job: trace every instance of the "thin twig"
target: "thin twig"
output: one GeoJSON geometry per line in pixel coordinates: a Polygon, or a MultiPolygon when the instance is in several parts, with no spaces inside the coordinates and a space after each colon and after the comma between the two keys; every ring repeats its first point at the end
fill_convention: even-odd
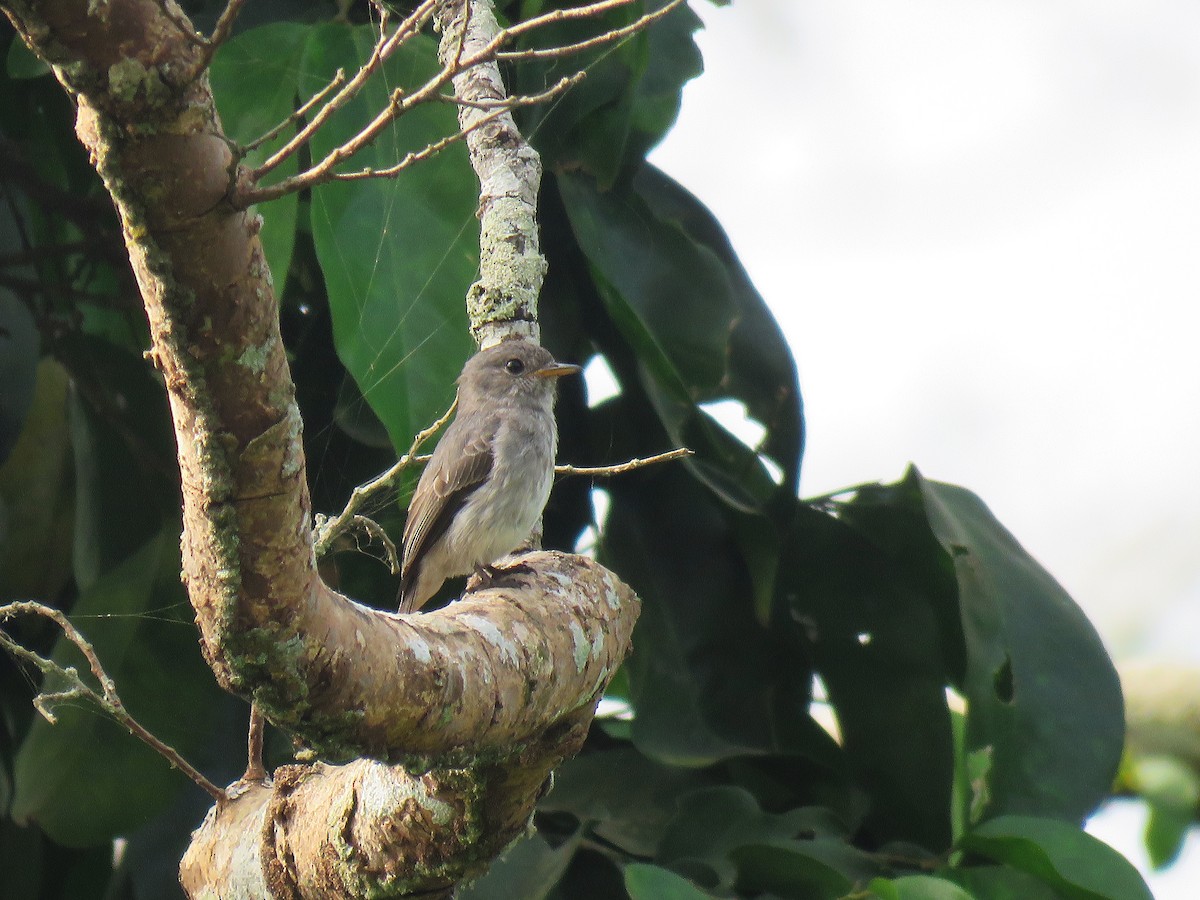
{"type": "Polygon", "coordinates": [[[543,103],[561,94],[582,80],[586,73],[580,72],[573,76],[565,77],[547,90],[534,95],[524,95],[492,101],[462,101],[452,97],[445,97],[445,101],[475,108],[493,110],[466,127],[425,147],[421,150],[408,153],[395,165],[381,169],[366,169],[345,173],[330,173],[325,180],[348,181],[369,178],[391,178],[408,168],[435,155],[454,143],[460,142],[473,132],[519,107],[543,103]]]}
{"type": "MultiPolygon", "coordinates": [[[[388,106],[357,133],[307,170],[268,186],[244,187],[239,193],[239,204],[246,206],[271,200],[330,181],[389,177],[431,156],[470,133],[470,128],[411,154],[399,163],[386,169],[366,169],[350,173],[335,173],[335,167],[370,145],[390,123],[418,105],[440,98],[441,89],[454,78],[466,71],[505,56],[498,51],[506,43],[536,28],[556,22],[592,17],[629,4],[633,0],[601,0],[581,7],[555,10],[501,30],[479,51],[463,59],[461,46],[452,60],[414,92],[406,94],[400,89],[393,90],[388,106]]],[[[249,173],[248,181],[254,184],[307,143],[332,114],[359,91],[383,60],[414,33],[407,30],[413,22],[418,27],[427,20],[436,3],[427,0],[399,26],[394,34],[376,44],[371,56],[354,77],[289,141],[266,161],[249,173]]],[[[548,50],[514,51],[514,59],[525,53],[562,56],[618,40],[648,26],[681,4],[684,0],[672,0],[666,6],[625,26],[584,42],[548,50]]],[[[539,96],[552,98],[565,88],[557,86],[539,96]]],[[[514,98],[506,101],[509,109],[525,103],[514,98]]]]}
{"type": "Polygon", "coordinates": [[[367,516],[355,515],[351,524],[363,530],[367,535],[383,545],[390,572],[394,575],[400,575],[400,561],[398,552],[395,544],[388,535],[383,527],[367,516]]]}
{"type": "Polygon", "coordinates": [[[416,435],[408,451],[389,469],[371,481],[354,488],[344,509],[332,518],[318,516],[314,531],[314,547],[318,559],[326,554],[337,537],[350,528],[363,505],[379,493],[391,490],[398,476],[409,466],[422,460],[416,453],[424,443],[450,420],[457,407],[457,398],[444,415],[431,425],[416,435]]]}
{"type": "Polygon", "coordinates": [[[555,465],[555,475],[568,475],[609,476],[623,474],[647,466],[670,461],[694,455],[694,451],[688,448],[679,448],[650,457],[632,459],[624,463],[607,466],[591,467],[584,467],[569,465],[555,465]]]}
{"type": "MultiPolygon", "coordinates": [[[[289,141],[259,166],[249,173],[250,181],[257,181],[274,169],[304,146],[335,112],[346,104],[355,96],[384,61],[410,38],[420,31],[436,8],[438,0],[424,0],[396,29],[390,37],[381,36],[368,59],[350,81],[289,141]]],[[[381,30],[386,27],[386,14],[381,21],[381,30]]]]}
{"type": "Polygon", "coordinates": [[[83,699],[89,701],[124,727],[132,734],[157,752],[221,804],[228,800],[225,791],[211,782],[174,749],[150,733],[128,713],[116,690],[115,683],[103,668],[94,649],[62,612],[33,601],[19,601],[0,606],[0,621],[24,614],[38,615],[51,620],[60,628],[64,635],[84,656],[94,677],[100,686],[100,693],[85,683],[74,667],[64,667],[24,647],[0,629],[0,646],[16,657],[32,663],[47,676],[54,676],[66,682],[66,689],[39,693],[33,700],[34,707],[52,724],[57,721],[50,707],[67,700],[83,699]]]}
{"type": "Polygon", "coordinates": [[[513,38],[546,25],[564,21],[575,20],[593,17],[631,4],[635,0],[600,0],[593,3],[571,8],[556,9],[541,15],[501,29],[494,40],[488,44],[502,44],[513,38]]]}
{"type": "Polygon", "coordinates": [[[614,29],[592,38],[571,44],[548,48],[534,48],[518,51],[501,51],[496,54],[496,58],[505,61],[522,61],[536,59],[558,58],[579,53],[594,48],[612,43],[644,29],[655,21],[662,18],[684,2],[684,0],[673,0],[653,13],[648,13],[629,25],[614,29]]]}
{"type": "Polygon", "coordinates": [[[192,22],[174,4],[162,1],[159,5],[162,12],[189,42],[197,46],[203,47],[206,42],[205,37],[196,30],[192,22]]]}
{"type": "Polygon", "coordinates": [[[244,782],[263,782],[266,778],[266,771],[263,764],[263,740],[265,721],[263,714],[257,703],[251,702],[247,742],[247,767],[240,780],[244,782]]]}
{"type": "Polygon", "coordinates": [[[264,134],[241,147],[242,153],[249,153],[278,136],[288,127],[298,122],[308,114],[315,106],[326,98],[331,92],[345,83],[346,79],[345,69],[338,69],[330,83],[319,91],[281,122],[264,134]]]}
{"type": "Polygon", "coordinates": [[[451,95],[441,95],[441,99],[448,103],[471,108],[485,110],[500,109],[507,110],[513,108],[540,104],[556,98],[562,93],[586,79],[586,72],[581,71],[569,76],[565,76],[549,88],[539,93],[500,98],[480,100],[471,100],[451,95]]]}
{"type": "Polygon", "coordinates": [[[217,21],[212,32],[208,37],[206,42],[209,48],[209,56],[229,38],[238,15],[246,0],[229,0],[217,21]]]}

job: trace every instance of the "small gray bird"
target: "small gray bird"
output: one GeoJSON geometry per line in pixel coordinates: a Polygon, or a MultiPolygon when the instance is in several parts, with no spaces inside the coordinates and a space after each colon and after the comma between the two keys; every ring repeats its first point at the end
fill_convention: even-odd
{"type": "Polygon", "coordinates": [[[552,484],[557,438],[553,409],[556,377],[581,371],[578,366],[557,363],[549,352],[529,340],[508,340],[480,352],[468,360],[458,380],[458,404],[455,418],[443,435],[419,481],[408,511],[404,532],[399,611],[405,613],[420,609],[447,579],[480,570],[518,547],[530,534],[546,504],[552,484]]]}

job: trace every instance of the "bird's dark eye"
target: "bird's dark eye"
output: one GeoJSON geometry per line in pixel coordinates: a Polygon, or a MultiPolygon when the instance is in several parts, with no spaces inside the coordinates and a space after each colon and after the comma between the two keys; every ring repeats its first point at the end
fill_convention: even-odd
{"type": "Polygon", "coordinates": [[[518,358],[510,358],[504,365],[505,370],[513,375],[519,375],[523,373],[525,369],[524,363],[518,358]]]}

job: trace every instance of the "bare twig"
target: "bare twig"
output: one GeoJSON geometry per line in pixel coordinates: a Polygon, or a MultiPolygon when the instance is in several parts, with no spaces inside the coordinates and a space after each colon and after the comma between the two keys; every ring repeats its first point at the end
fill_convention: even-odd
{"type": "Polygon", "coordinates": [[[24,647],[0,629],[0,646],[14,656],[33,664],[46,676],[53,676],[66,682],[66,689],[41,692],[33,699],[34,706],[52,725],[57,721],[51,707],[68,700],[87,700],[124,727],[133,735],[156,751],[215,799],[218,804],[226,802],[226,792],[211,782],[182,757],[177,751],[150,733],[127,712],[116,690],[115,683],[103,668],[94,649],[61,611],[32,601],[19,601],[0,606],[0,621],[20,615],[38,615],[53,621],[68,639],[84,656],[100,688],[99,692],[85,683],[74,667],[64,667],[24,647]]]}
{"type": "Polygon", "coordinates": [[[318,104],[324,100],[331,92],[346,82],[345,69],[338,69],[331,81],[280,123],[259,137],[242,146],[241,150],[243,154],[251,152],[276,137],[288,127],[300,121],[318,104]]]}
{"type": "MultiPolygon", "coordinates": [[[[557,22],[593,17],[630,4],[633,0],[604,0],[571,9],[558,9],[500,30],[479,50],[464,57],[465,38],[470,16],[464,15],[453,54],[440,71],[411,93],[395,89],[388,104],[361,130],[308,169],[268,186],[245,186],[239,191],[238,202],[244,206],[268,201],[330,181],[391,177],[462,139],[487,121],[472,123],[455,134],[406,155],[399,163],[383,169],[369,168],[347,173],[334,172],[336,167],[372,143],[389,124],[415,106],[442,98],[441,89],[455,77],[473,68],[503,59],[549,58],[565,56],[616,41],[640,31],[678,7],[684,0],[672,0],[659,10],[643,16],[628,25],[578,43],[555,48],[500,53],[505,44],[533,30],[557,22]]],[[[248,182],[253,185],[304,146],[338,109],[355,96],[384,60],[423,26],[437,6],[436,0],[426,0],[388,37],[385,24],[370,57],[356,74],[312,119],[266,161],[248,173],[248,182]]],[[[582,75],[575,75],[538,94],[496,100],[496,109],[511,109],[552,99],[571,87],[582,75]]],[[[461,102],[468,107],[481,101],[461,102]]]]}
{"type": "Polygon", "coordinates": [[[263,764],[263,739],[265,720],[262,712],[257,703],[251,703],[247,743],[247,767],[240,780],[244,782],[263,782],[266,778],[266,771],[263,764]]]}
{"type": "MultiPolygon", "coordinates": [[[[381,20],[381,36],[368,59],[348,83],[286,144],[260,165],[249,173],[250,181],[258,181],[305,145],[336,111],[341,108],[355,96],[384,61],[410,38],[420,31],[435,10],[438,0],[425,0],[402,22],[390,36],[383,35],[387,17],[386,11],[381,20]]],[[[330,168],[343,157],[339,157],[328,164],[330,168]]]]}
{"type": "MultiPolygon", "coordinates": [[[[383,527],[373,520],[364,516],[355,516],[351,523],[364,531],[369,536],[383,545],[390,572],[394,575],[400,575],[400,558],[395,544],[388,535],[383,527]]],[[[413,462],[418,461],[414,457],[413,462]]]]}
{"type": "Polygon", "coordinates": [[[459,131],[428,145],[421,150],[408,153],[395,165],[381,169],[366,169],[345,173],[329,173],[323,180],[349,181],[370,178],[389,178],[414,165],[437,154],[449,146],[465,139],[468,135],[487,124],[509,113],[514,108],[539,104],[554,98],[581,81],[586,73],[581,72],[562,79],[550,88],[540,93],[490,101],[468,101],[446,96],[445,101],[475,108],[493,110],[459,131]]]}
{"type": "Polygon", "coordinates": [[[162,1],[159,5],[163,14],[177,27],[180,32],[188,41],[197,46],[203,47],[206,42],[206,38],[196,30],[189,18],[174,4],[162,1]]]}
{"type": "Polygon", "coordinates": [[[546,25],[564,21],[584,19],[597,16],[621,7],[630,5],[635,0],[600,0],[579,7],[557,9],[499,30],[495,39],[490,43],[498,46],[516,37],[546,25]]]}
{"type": "Polygon", "coordinates": [[[398,476],[410,465],[424,460],[417,456],[417,452],[424,443],[450,420],[457,407],[457,398],[444,415],[431,425],[416,435],[408,451],[389,469],[371,481],[355,487],[344,509],[332,518],[318,516],[313,535],[315,552],[318,558],[328,553],[335,538],[350,528],[363,505],[378,494],[392,489],[398,476]]]}
{"type": "Polygon", "coordinates": [[[184,70],[189,81],[194,79],[208,68],[216,52],[230,37],[235,21],[246,0],[228,0],[217,21],[211,34],[207,36],[200,34],[189,19],[172,3],[164,2],[160,4],[163,13],[179,30],[188,41],[199,48],[199,54],[184,70]]]}
{"type": "MultiPolygon", "coordinates": [[[[357,510],[377,494],[391,490],[396,479],[403,470],[411,465],[423,465],[431,459],[431,454],[417,455],[416,450],[447,421],[454,409],[453,405],[444,417],[432,426],[419,434],[412,447],[394,466],[373,480],[355,488],[345,509],[334,518],[319,517],[313,536],[317,554],[320,558],[328,552],[335,538],[355,527],[361,528],[384,546],[393,575],[399,572],[399,558],[394,544],[379,525],[371,519],[357,514],[357,510]]],[[[557,464],[554,470],[556,475],[605,477],[623,474],[645,467],[694,455],[694,451],[688,448],[679,448],[646,458],[635,458],[619,464],[591,467],[557,464]]]]}
{"type": "Polygon", "coordinates": [[[584,467],[569,465],[555,465],[555,475],[568,475],[609,476],[622,474],[651,465],[683,458],[694,455],[694,451],[688,448],[679,448],[646,458],[635,458],[623,463],[608,466],[590,467],[584,467]]]}
{"type": "Polygon", "coordinates": [[[442,95],[441,99],[448,103],[483,110],[491,110],[495,109],[510,110],[514,108],[536,105],[553,99],[585,79],[587,73],[582,71],[562,78],[552,86],[539,93],[500,98],[477,100],[448,95],[442,95]]]}
{"type": "Polygon", "coordinates": [[[653,13],[645,14],[629,25],[607,31],[598,36],[571,44],[548,48],[535,48],[518,51],[501,51],[496,54],[496,58],[507,61],[518,61],[538,59],[558,58],[579,53],[620,40],[644,29],[654,22],[662,18],[682,4],[685,0],[673,0],[653,13]]]}
{"type": "Polygon", "coordinates": [[[205,42],[207,47],[207,54],[210,60],[212,55],[230,36],[237,17],[246,0],[229,0],[214,26],[213,32],[209,35],[205,42]]]}

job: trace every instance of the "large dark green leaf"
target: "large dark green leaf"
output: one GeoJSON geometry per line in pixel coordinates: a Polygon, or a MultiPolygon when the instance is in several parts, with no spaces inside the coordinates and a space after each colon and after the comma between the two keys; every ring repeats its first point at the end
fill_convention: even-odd
{"type": "Polygon", "coordinates": [[[649,857],[656,853],[658,845],[675,814],[679,797],[704,783],[698,773],[668,766],[649,759],[628,746],[617,749],[583,755],[565,763],[556,775],[554,788],[539,805],[540,812],[568,813],[605,841],[634,856],[649,857]]]}
{"type": "Polygon", "coordinates": [[[1123,742],[1123,703],[1117,674],[1093,626],[1056,581],[1017,542],[974,494],[960,487],[923,479],[914,472],[932,531],[954,562],[958,585],[967,663],[963,688],[968,704],[967,738],[970,749],[991,748],[992,764],[987,786],[990,802],[983,814],[1030,813],[1079,823],[1107,794],[1115,774],[1123,742]]]}
{"type": "Polygon", "coordinates": [[[809,654],[825,685],[836,714],[850,768],[871,797],[866,824],[875,841],[909,840],[936,851],[950,845],[950,805],[953,768],[953,744],[945,696],[946,656],[934,597],[847,522],[801,505],[787,542],[776,615],[780,631],[794,636],[798,652],[809,654]]]}
{"type": "MultiPolygon", "coordinates": [[[[587,77],[554,102],[529,108],[521,117],[521,128],[542,155],[546,169],[584,169],[606,186],[613,184],[624,163],[624,148],[629,136],[637,85],[647,67],[647,37],[643,32],[618,43],[596,48],[567,58],[527,62],[517,67],[514,85],[518,93],[534,93],[578,71],[586,71],[587,77]]],[[[535,30],[522,41],[524,47],[560,46],[590,39],[606,31],[628,25],[641,14],[641,0],[596,17],[561,22],[535,30]]]]}
{"type": "Polygon", "coordinates": [[[6,290],[0,290],[0,465],[5,462],[17,441],[32,403],[37,380],[37,368],[40,355],[40,340],[35,322],[28,309],[6,290]]]}
{"type": "Polygon", "coordinates": [[[808,670],[805,659],[777,659],[769,633],[755,620],[752,583],[720,504],[681,467],[665,468],[614,482],[610,489],[612,501],[600,557],[636,589],[644,603],[635,633],[633,654],[627,664],[634,709],[632,740],[645,754],[680,765],[701,765],[732,756],[783,749],[773,723],[780,687],[786,684],[801,694],[787,715],[795,715],[807,699],[808,670]]]}
{"type": "MultiPolygon", "coordinates": [[[[636,84],[631,114],[631,127],[626,149],[626,158],[637,164],[660,141],[675,123],[680,108],[684,84],[703,72],[703,62],[693,36],[703,23],[686,3],[652,25],[647,31],[648,57],[645,71],[636,84]]],[[[646,12],[659,10],[669,0],[650,0],[646,4],[646,12]]]]}
{"type": "MultiPolygon", "coordinates": [[[[456,145],[394,179],[330,183],[314,190],[311,207],[312,231],[333,314],[335,343],[340,357],[397,446],[407,447],[413,434],[437,418],[453,397],[454,381],[471,349],[464,302],[478,265],[477,183],[461,145],[456,145]]],[[[388,103],[391,89],[413,87],[436,70],[436,46],[430,38],[416,35],[394,55],[377,78],[322,129],[311,144],[318,159],[354,134],[388,103]]],[[[300,94],[307,97],[325,85],[339,67],[351,73],[366,59],[375,40],[372,28],[330,23],[311,29],[304,51],[300,94]]],[[[390,126],[344,168],[387,168],[405,155],[458,130],[453,106],[436,104],[416,108],[390,126]]]]}
{"type": "MultiPolygon", "coordinates": [[[[118,688],[129,711],[151,731],[184,753],[209,741],[212,710],[220,695],[200,656],[189,610],[180,584],[177,529],[170,526],[125,561],[97,580],[72,609],[72,619],[92,644],[118,688]]],[[[198,790],[161,758],[89,705],[58,706],[58,724],[36,719],[17,754],[12,815],[18,822],[34,821],[60,844],[79,845],[102,843],[142,823],[163,810],[182,789],[198,790]]],[[[54,660],[86,672],[88,667],[74,647],[62,638],[54,649],[54,660]]],[[[50,679],[43,690],[55,690],[58,686],[50,679]]]]}
{"type": "MultiPolygon", "coordinates": [[[[607,190],[626,172],[641,165],[645,153],[660,141],[677,117],[683,85],[702,71],[701,57],[692,36],[702,23],[685,3],[643,32],[566,58],[518,63],[516,69],[515,90],[526,93],[544,90],[546,86],[577,71],[585,71],[587,77],[554,102],[522,111],[521,127],[541,153],[547,169],[588,172],[607,190]]],[[[595,17],[558,23],[536,30],[523,39],[523,47],[553,47],[585,40],[634,22],[640,15],[660,9],[667,0],[641,0],[595,17]]],[[[540,12],[544,5],[526,2],[521,9],[525,18],[540,12]]]]}
{"type": "Polygon", "coordinates": [[[686,872],[703,887],[724,890],[732,888],[737,872],[732,856],[733,851],[744,846],[800,837],[813,838],[819,833],[844,839],[845,831],[826,810],[800,807],[776,814],[764,811],[752,794],[739,786],[723,785],[694,791],[680,798],[675,816],[669,825],[659,845],[657,859],[678,871],[686,872]]]}
{"type": "MultiPolygon", "coordinates": [[[[263,135],[288,117],[296,107],[301,61],[309,28],[298,23],[280,22],[261,26],[239,34],[222,46],[214,59],[209,73],[214,96],[226,135],[240,144],[247,144],[263,135]]],[[[266,204],[260,211],[264,221],[260,235],[267,261],[278,289],[282,291],[287,275],[294,244],[298,209],[298,195],[293,193],[266,204]]],[[[277,137],[248,154],[244,162],[251,168],[260,164],[286,143],[296,130],[290,127],[277,137]]],[[[267,180],[279,180],[298,172],[298,154],[279,165],[267,180]]]]}
{"type": "Polygon", "coordinates": [[[1151,893],[1137,870],[1113,849],[1075,826],[1052,819],[1026,816],[1006,815],[985,822],[966,836],[961,843],[962,847],[1033,875],[1069,900],[1153,900],[1151,893]]]}
{"type": "Polygon", "coordinates": [[[948,869],[942,872],[943,877],[961,886],[976,900],[1062,900],[1061,895],[1052,888],[1032,875],[1011,867],[995,865],[975,866],[967,868],[948,869]]]}
{"type": "Polygon", "coordinates": [[[624,868],[625,886],[631,900],[702,900],[715,896],[699,889],[685,878],[664,868],[645,863],[631,863],[624,868]]]}
{"type": "Polygon", "coordinates": [[[455,895],[462,900],[511,900],[516,897],[525,900],[540,900],[548,894],[564,873],[578,845],[578,841],[569,841],[553,847],[538,833],[523,838],[503,853],[492,865],[482,878],[458,890],[455,895]]]}
{"type": "Polygon", "coordinates": [[[741,847],[732,853],[738,868],[738,892],[752,894],[768,892],[775,896],[800,900],[835,900],[847,894],[855,883],[865,881],[879,874],[881,867],[863,853],[839,839],[819,837],[811,840],[780,840],[741,847]]]}
{"type": "Polygon", "coordinates": [[[143,359],[98,339],[79,336],[59,342],[74,378],[68,406],[75,474],[74,574],[79,587],[85,591],[104,573],[137,550],[166,524],[178,522],[177,464],[165,395],[143,359]]]}
{"type": "Polygon", "coordinates": [[[747,315],[753,319],[744,334],[764,333],[761,323],[769,314],[733,259],[689,233],[678,210],[685,194],[661,175],[635,181],[632,189],[603,193],[587,176],[562,174],[556,179],[573,233],[588,263],[596,289],[627,347],[636,355],[636,374],[671,440],[697,451],[687,464],[731,505],[745,511],[759,511],[777,494],[776,485],[756,452],[728,433],[699,406],[703,403],[724,399],[736,399],[757,410],[773,403],[781,405],[767,425],[772,451],[785,458],[776,461],[790,485],[799,459],[799,401],[793,370],[780,340],[755,351],[770,360],[771,378],[748,377],[757,364],[742,372],[747,342],[733,335],[747,315]],[[735,359],[731,348],[736,342],[741,348],[735,359]],[[772,429],[780,430],[780,438],[770,438],[772,429]]]}
{"type": "Polygon", "coordinates": [[[730,331],[722,387],[727,395],[745,404],[748,415],[767,429],[758,450],[777,466],[784,476],[779,493],[789,498],[795,496],[803,447],[803,420],[795,360],[777,321],[741,265],[724,231],[710,211],[693,195],[654,166],[645,165],[634,179],[634,187],[660,220],[676,225],[697,245],[717,258],[728,279],[730,294],[737,311],[730,331]]]}
{"type": "Polygon", "coordinates": [[[56,597],[71,575],[71,536],[73,491],[70,483],[71,450],[66,418],[67,376],[61,365],[50,358],[39,363],[33,404],[20,437],[11,455],[0,468],[0,557],[0,600],[34,597],[50,600],[56,597]]]}

